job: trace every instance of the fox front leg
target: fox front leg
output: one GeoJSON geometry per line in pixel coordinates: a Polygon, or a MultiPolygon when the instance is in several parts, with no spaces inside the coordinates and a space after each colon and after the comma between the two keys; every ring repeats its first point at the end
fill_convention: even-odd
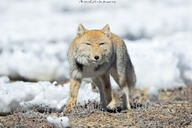
{"type": "Polygon", "coordinates": [[[77,99],[78,92],[80,87],[81,81],[82,80],[79,80],[71,78],[70,81],[70,87],[69,98],[66,106],[64,111],[66,112],[70,109],[71,109],[75,106],[77,99]]]}
{"type": "Polygon", "coordinates": [[[111,84],[110,81],[110,77],[108,73],[105,74],[99,77],[100,78],[101,86],[101,90],[103,90],[99,92],[104,94],[100,94],[103,95],[104,99],[104,107],[107,107],[109,109],[115,109],[115,100],[112,94],[111,84]]]}
{"type": "Polygon", "coordinates": [[[97,86],[99,90],[100,96],[101,106],[102,104],[103,109],[107,109],[107,105],[111,102],[112,99],[111,94],[111,85],[109,80],[109,76],[108,74],[104,74],[104,75],[98,77],[94,77],[92,78],[92,82],[97,86]]]}

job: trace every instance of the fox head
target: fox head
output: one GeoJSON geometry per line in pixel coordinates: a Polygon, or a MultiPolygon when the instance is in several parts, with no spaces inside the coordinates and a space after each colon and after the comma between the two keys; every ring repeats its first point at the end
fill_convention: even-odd
{"type": "Polygon", "coordinates": [[[79,62],[86,65],[87,64],[101,64],[105,62],[110,61],[111,58],[113,53],[113,45],[111,39],[111,34],[110,29],[108,23],[103,29],[99,30],[87,30],[81,23],[78,27],[77,35],[76,40],[76,53],[78,54],[76,58],[77,58],[78,62],[79,62]]]}

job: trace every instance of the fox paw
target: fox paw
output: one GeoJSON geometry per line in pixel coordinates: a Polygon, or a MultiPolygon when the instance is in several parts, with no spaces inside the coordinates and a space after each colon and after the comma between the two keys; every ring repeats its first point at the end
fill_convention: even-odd
{"type": "Polygon", "coordinates": [[[130,103],[127,105],[127,109],[130,110],[131,110],[131,106],[130,103]]]}
{"type": "Polygon", "coordinates": [[[71,103],[68,103],[64,109],[64,112],[67,112],[73,109],[75,105],[75,103],[73,102],[69,102],[71,103]]]}
{"type": "Polygon", "coordinates": [[[112,100],[107,106],[108,109],[114,110],[116,107],[116,105],[115,100],[112,100]]]}

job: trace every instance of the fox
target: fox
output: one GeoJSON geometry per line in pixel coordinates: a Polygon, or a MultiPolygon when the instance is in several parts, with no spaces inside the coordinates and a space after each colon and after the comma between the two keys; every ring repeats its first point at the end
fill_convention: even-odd
{"type": "Polygon", "coordinates": [[[130,101],[129,100],[130,90],[135,87],[136,80],[136,76],[132,62],[128,53],[127,47],[122,39],[118,36],[110,31],[110,28],[108,24],[101,29],[89,30],[85,28],[82,24],[79,24],[76,35],[75,39],[71,42],[67,53],[67,57],[69,62],[70,68],[69,67],[70,75],[70,88],[68,101],[66,106],[64,110],[66,112],[74,107],[76,103],[77,99],[78,92],[83,78],[90,78],[95,86],[97,86],[100,94],[100,100],[103,110],[110,109],[116,109],[116,102],[114,97],[112,94],[112,90],[110,80],[110,74],[119,86],[122,94],[123,109],[131,109],[130,101]]]}

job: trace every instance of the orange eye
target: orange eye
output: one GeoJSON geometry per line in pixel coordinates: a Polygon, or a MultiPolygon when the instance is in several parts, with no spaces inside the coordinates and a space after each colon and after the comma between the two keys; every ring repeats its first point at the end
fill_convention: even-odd
{"type": "Polygon", "coordinates": [[[98,45],[104,45],[106,43],[101,43],[98,45]]]}

